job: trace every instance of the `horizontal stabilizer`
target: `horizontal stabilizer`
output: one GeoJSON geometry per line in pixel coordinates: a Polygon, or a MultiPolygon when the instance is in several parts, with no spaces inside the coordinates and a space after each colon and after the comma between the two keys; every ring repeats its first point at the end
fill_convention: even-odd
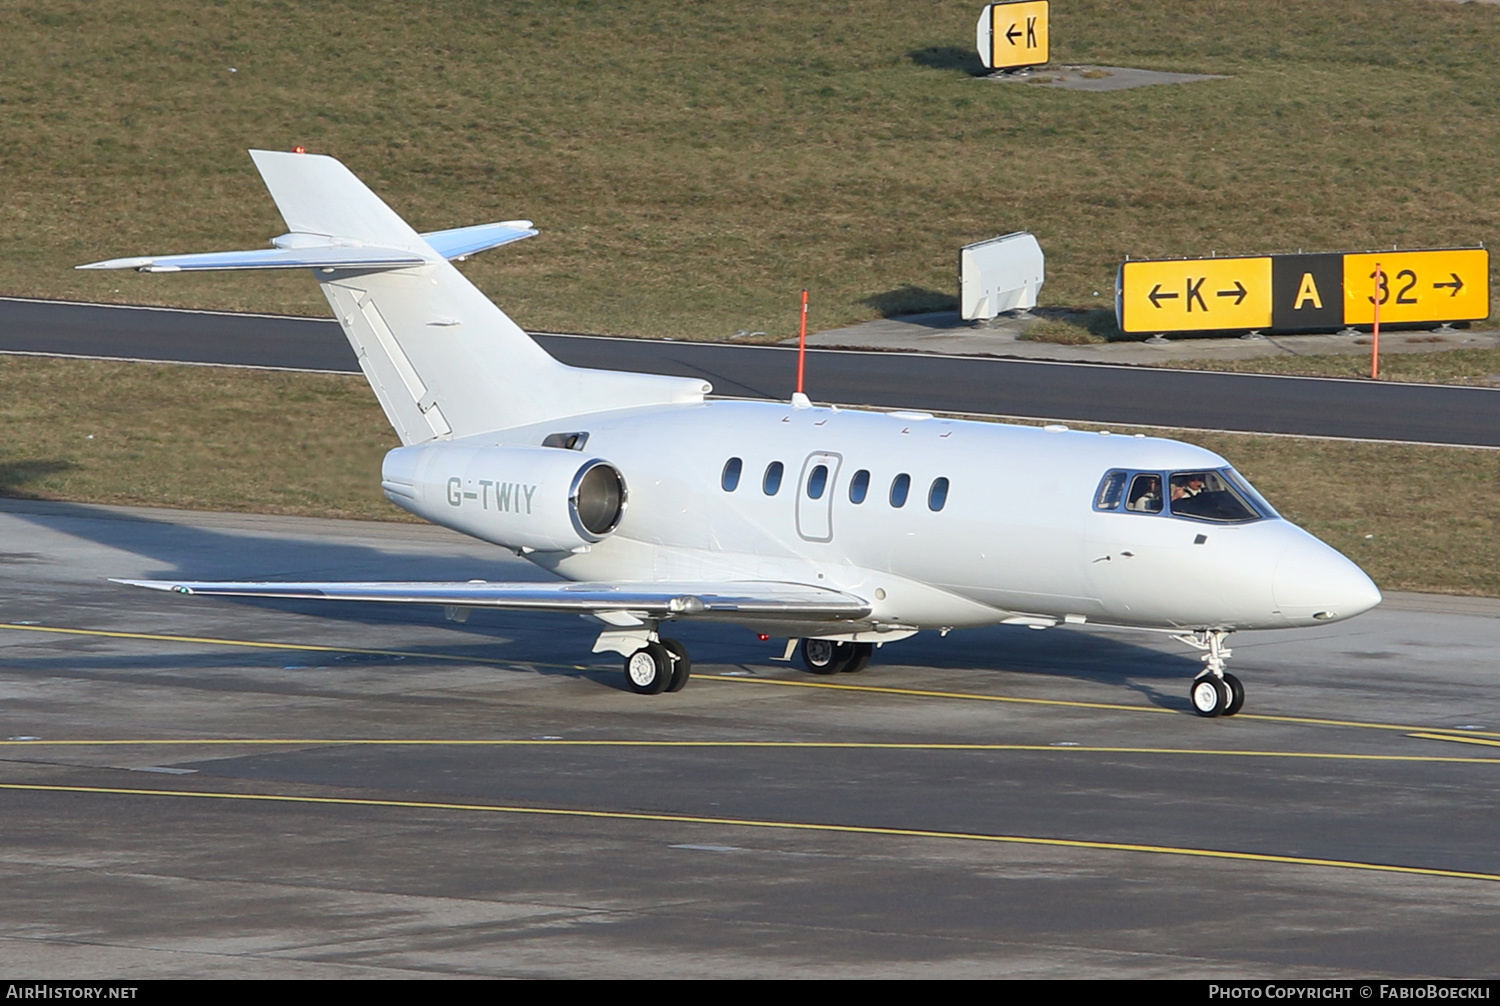
{"type": "Polygon", "coordinates": [[[427,246],[421,251],[332,240],[320,234],[291,233],[272,240],[274,248],[210,253],[119,258],[77,266],[81,270],[133,270],[155,273],[222,270],[311,269],[382,269],[406,267],[441,258],[454,259],[504,245],[539,234],[530,221],[518,220],[439,231],[421,235],[427,246]]]}
{"type": "Polygon", "coordinates": [[[425,233],[420,236],[436,251],[447,259],[459,258],[508,244],[537,235],[538,231],[529,220],[515,220],[425,233]]]}
{"type": "Polygon", "coordinates": [[[412,251],[382,247],[355,247],[324,245],[164,256],[119,258],[75,267],[84,270],[108,270],[131,269],[143,272],[162,273],[190,271],[287,269],[307,268],[324,269],[372,269],[397,268],[420,264],[426,259],[412,251]]]}
{"type": "Polygon", "coordinates": [[[800,620],[832,621],[857,620],[870,614],[870,606],[861,598],[830,589],[794,583],[763,581],[618,584],[557,582],[387,582],[202,582],[116,579],[112,582],[188,595],[289,598],[428,604],[482,608],[568,612],[584,614],[611,611],[639,612],[649,617],[732,616],[738,619],[792,616],[800,620]]]}

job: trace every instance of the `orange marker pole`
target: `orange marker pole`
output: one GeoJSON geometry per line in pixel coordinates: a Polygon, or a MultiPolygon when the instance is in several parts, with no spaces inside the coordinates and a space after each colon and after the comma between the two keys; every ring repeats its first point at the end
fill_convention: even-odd
{"type": "Polygon", "coordinates": [[[796,390],[799,394],[804,393],[805,361],[808,303],[808,292],[805,288],[802,293],[797,382],[796,390]]]}
{"type": "Polygon", "coordinates": [[[1375,285],[1373,330],[1371,376],[1372,380],[1378,380],[1379,372],[1380,307],[1385,283],[1385,279],[1381,266],[1377,262],[1374,273],[1375,285]]]}

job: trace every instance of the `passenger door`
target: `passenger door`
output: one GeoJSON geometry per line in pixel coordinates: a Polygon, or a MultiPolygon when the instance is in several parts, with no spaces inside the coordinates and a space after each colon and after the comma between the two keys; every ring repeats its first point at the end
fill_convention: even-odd
{"type": "Polygon", "coordinates": [[[796,522],[798,534],[805,540],[819,542],[832,541],[832,509],[841,455],[816,451],[805,460],[797,485],[796,508],[796,522]]]}

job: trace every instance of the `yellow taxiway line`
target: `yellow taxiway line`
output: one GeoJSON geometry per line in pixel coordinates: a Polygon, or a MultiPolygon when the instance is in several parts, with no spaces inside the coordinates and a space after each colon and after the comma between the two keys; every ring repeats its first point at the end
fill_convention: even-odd
{"type": "MultiPolygon", "coordinates": [[[[263,649],[358,654],[472,663],[509,667],[547,667],[583,671],[601,669],[585,665],[509,660],[466,655],[322,645],[272,642],[220,638],[0,623],[0,629],[74,635],[263,649]]],[[[1179,710],[1150,706],[1020,697],[817,681],[796,681],[781,679],[698,673],[693,676],[697,680],[821,689],[924,698],[1097,709],[1143,713],[1181,714],[1179,710]]],[[[1414,725],[1262,714],[1240,713],[1234,719],[1325,726],[1335,726],[1408,732],[1442,730],[1414,725]]],[[[1500,738],[1500,732],[1468,731],[1459,736],[1500,738]]]]}
{"type": "Polygon", "coordinates": [[[282,794],[124,788],[1,783],[0,790],[57,793],[248,801],[256,802],[565,817],[600,820],[631,821],[946,840],[1167,855],[1237,861],[1345,869],[1431,877],[1500,882],[1498,874],[1366,862],[1157,845],[855,825],[711,817],[690,815],[404,800],[303,796],[282,794]]]}
{"type": "MultiPolygon", "coordinates": [[[[1293,751],[1042,744],[919,742],[747,741],[586,739],[288,738],[218,738],[12,739],[0,740],[0,749],[71,747],[283,747],[380,746],[471,747],[517,748],[524,747],[715,749],[884,750],[920,752],[1008,752],[1089,753],[1215,757],[1279,758],[1368,762],[1500,764],[1500,757],[1395,755],[1293,751]]],[[[1439,740],[1470,740],[1441,734],[1410,734],[1414,737],[1439,740]]],[[[1479,743],[1500,747],[1500,742],[1475,740],[1479,743]]]]}
{"type": "Polygon", "coordinates": [[[1454,742],[1494,747],[1500,747],[1500,740],[1488,739],[1484,736],[1472,736],[1467,733],[1463,734],[1434,733],[1430,732],[1416,732],[1407,735],[1414,738],[1454,742]]]}

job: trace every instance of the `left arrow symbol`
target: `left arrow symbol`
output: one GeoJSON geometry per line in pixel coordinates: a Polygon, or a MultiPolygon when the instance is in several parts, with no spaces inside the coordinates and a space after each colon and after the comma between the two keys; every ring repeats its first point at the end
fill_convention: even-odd
{"type": "Polygon", "coordinates": [[[1165,299],[1177,299],[1180,295],[1175,292],[1161,292],[1161,284],[1157,283],[1148,295],[1148,299],[1152,302],[1154,308],[1160,309],[1161,306],[1159,301],[1165,299]]]}
{"type": "Polygon", "coordinates": [[[1012,46],[1016,45],[1016,39],[1022,36],[1023,32],[1019,30],[1018,25],[1014,22],[1007,31],[1004,36],[1012,46]]]}
{"type": "Polygon", "coordinates": [[[1241,281],[1236,280],[1236,289],[1232,290],[1221,290],[1216,293],[1216,297],[1235,297],[1235,306],[1239,306],[1243,301],[1247,295],[1248,291],[1241,281]]]}

